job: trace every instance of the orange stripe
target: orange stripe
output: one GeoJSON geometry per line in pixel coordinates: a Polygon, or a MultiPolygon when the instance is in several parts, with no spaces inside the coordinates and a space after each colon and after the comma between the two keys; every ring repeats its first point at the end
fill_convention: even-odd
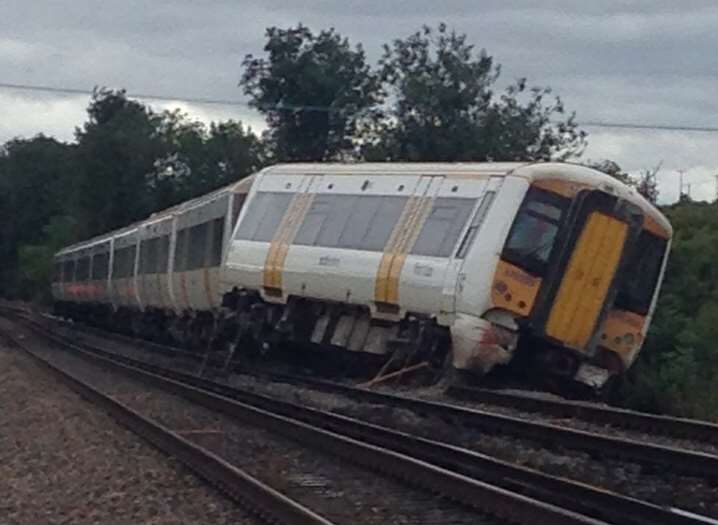
{"type": "Polygon", "coordinates": [[[413,246],[419,234],[424,223],[430,212],[433,199],[429,197],[423,197],[418,200],[414,210],[410,217],[399,247],[399,251],[392,260],[387,283],[387,291],[386,302],[394,304],[399,304],[399,283],[402,270],[409,251],[413,246]]]}
{"type": "Polygon", "coordinates": [[[380,262],[377,272],[375,284],[375,302],[387,302],[388,292],[388,280],[393,260],[397,253],[397,247],[398,243],[401,238],[405,225],[413,209],[418,198],[412,195],[408,200],[397,223],[394,228],[384,249],[384,253],[380,262]]]}

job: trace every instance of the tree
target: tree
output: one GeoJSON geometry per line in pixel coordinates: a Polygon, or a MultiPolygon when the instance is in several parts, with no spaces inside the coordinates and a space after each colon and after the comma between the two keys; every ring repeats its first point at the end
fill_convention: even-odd
{"type": "Polygon", "coordinates": [[[635,180],[627,173],[623,171],[619,164],[611,160],[605,159],[600,161],[589,162],[587,165],[591,168],[606,174],[627,185],[631,186],[635,186],[635,180]]]}
{"type": "Polygon", "coordinates": [[[273,27],[267,29],[266,58],[247,55],[243,62],[244,71],[240,84],[251,99],[252,105],[265,115],[269,127],[268,136],[275,159],[280,161],[291,160],[318,161],[338,158],[352,152],[359,122],[378,101],[378,83],[365,60],[365,53],[360,45],[352,49],[348,41],[332,29],[322,31],[317,35],[301,24],[294,28],[284,29],[273,27]]]}
{"type": "Polygon", "coordinates": [[[637,191],[647,199],[647,200],[656,205],[659,193],[657,181],[657,175],[660,170],[662,165],[662,160],[654,167],[641,170],[636,186],[637,191]]]}
{"type": "Polygon", "coordinates": [[[61,194],[69,188],[69,182],[73,169],[72,159],[74,147],[43,135],[39,135],[31,139],[13,139],[0,148],[0,294],[10,296],[24,291],[24,282],[18,277],[19,267],[19,252],[22,245],[41,242],[43,229],[53,215],[59,213],[65,204],[61,194]]]}
{"type": "Polygon", "coordinates": [[[440,24],[436,30],[426,26],[404,40],[398,39],[384,47],[384,53],[379,63],[379,75],[388,105],[382,111],[374,113],[374,118],[365,131],[363,151],[367,158],[377,160],[465,161],[563,159],[581,152],[585,144],[585,133],[578,130],[573,114],[566,116],[562,102],[557,98],[547,103],[549,88],[528,87],[525,79],[518,80],[497,97],[494,87],[501,70],[484,50],[477,54],[464,35],[449,30],[445,24],[440,24]]]}
{"type": "Polygon", "coordinates": [[[86,237],[126,225],[148,214],[152,209],[152,197],[147,191],[147,179],[154,167],[155,160],[161,157],[166,149],[157,131],[160,117],[140,103],[127,99],[124,90],[115,91],[95,88],[88,109],[88,120],[82,128],[76,129],[77,153],[77,172],[72,182],[74,191],[71,214],[76,218],[81,236],[86,237]]]}
{"type": "Polygon", "coordinates": [[[209,129],[204,124],[190,120],[182,113],[176,111],[162,113],[158,132],[166,146],[164,156],[155,160],[154,168],[149,178],[149,185],[155,197],[155,210],[210,192],[222,186],[239,180],[260,169],[265,163],[266,154],[263,143],[249,128],[245,128],[241,122],[229,121],[218,123],[211,123],[209,129]]]}

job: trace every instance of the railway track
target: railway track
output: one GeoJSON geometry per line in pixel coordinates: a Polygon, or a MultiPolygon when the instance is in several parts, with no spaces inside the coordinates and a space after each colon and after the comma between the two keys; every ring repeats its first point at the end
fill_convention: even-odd
{"type": "Polygon", "coordinates": [[[239,503],[267,521],[283,523],[295,523],[303,525],[333,525],[328,520],[300,505],[209,451],[191,442],[177,433],[147,418],[131,408],[94,388],[89,384],[56,366],[49,360],[36,353],[19,338],[0,330],[0,333],[10,344],[19,349],[57,376],[60,380],[82,397],[105,410],[119,423],[144,439],[166,454],[176,458],[191,470],[216,487],[231,499],[239,503]]]}
{"type": "Polygon", "coordinates": [[[629,429],[676,438],[700,441],[718,446],[718,425],[709,422],[644,413],[602,405],[561,399],[551,399],[524,394],[452,385],[447,390],[447,395],[458,400],[477,402],[529,412],[546,414],[559,418],[573,418],[590,421],[597,424],[629,429]]]}
{"type": "MultiPolygon", "coordinates": [[[[75,345],[46,333],[59,344],[107,366],[121,368],[125,373],[144,378],[202,404],[208,404],[236,417],[249,406],[286,418],[301,419],[302,423],[329,430],[376,447],[380,447],[424,461],[466,479],[483,480],[500,486],[500,490],[549,503],[556,508],[563,507],[592,518],[612,523],[693,523],[717,523],[707,518],[675,509],[663,508],[652,504],[501,461],[472,451],[400,432],[354,419],[269,398],[174,370],[169,370],[97,348],[75,345]]],[[[536,514],[517,516],[536,524],[536,514]]],[[[508,500],[502,498],[497,501],[502,509],[508,500]]],[[[482,497],[471,496],[470,501],[484,501],[482,497]]],[[[547,523],[565,522],[552,517],[547,523]]],[[[461,489],[453,484],[448,484],[452,491],[461,489]]],[[[307,439],[317,440],[315,435],[307,439]]]]}
{"type": "MultiPolygon", "coordinates": [[[[557,398],[540,397],[526,393],[501,391],[455,385],[447,386],[445,393],[448,397],[461,402],[482,404],[485,411],[490,411],[493,406],[512,410],[545,415],[560,419],[573,419],[615,428],[641,432],[655,436],[696,441],[718,447],[718,424],[703,421],[638,412],[605,405],[557,398]]],[[[308,387],[317,390],[340,395],[360,401],[377,402],[396,402],[398,396],[311,377],[294,375],[266,370],[237,367],[239,372],[263,376],[269,380],[308,387]]],[[[211,370],[212,365],[223,366],[225,360],[211,357],[207,358],[182,349],[138,339],[81,325],[80,329],[101,337],[109,337],[129,344],[141,346],[151,351],[201,362],[201,368],[211,370]]],[[[62,323],[63,321],[55,319],[52,321],[62,323]]]]}
{"type": "MultiPolygon", "coordinates": [[[[691,450],[641,440],[610,435],[610,429],[603,429],[599,432],[576,429],[562,422],[554,425],[492,410],[375,391],[334,382],[261,370],[238,368],[239,372],[262,376],[271,381],[277,381],[340,395],[358,402],[398,407],[423,415],[431,415],[459,426],[533,440],[546,446],[562,446],[604,456],[652,464],[680,472],[718,480],[718,454],[691,450]]],[[[597,424],[611,425],[615,428],[637,430],[650,434],[690,439],[713,446],[718,444],[718,425],[698,421],[645,414],[602,406],[563,400],[535,399],[519,395],[450,386],[449,395],[471,397],[475,400],[485,395],[484,402],[490,403],[493,398],[499,406],[562,417],[571,417],[597,424]],[[510,407],[514,398],[518,406],[510,407]]],[[[141,341],[142,345],[154,351],[196,359],[187,351],[141,341]]],[[[137,345],[137,340],[121,336],[117,338],[137,345]]],[[[204,361],[199,369],[206,370],[212,365],[204,361]]]]}
{"type": "MultiPolygon", "coordinates": [[[[202,389],[198,386],[161,376],[121,361],[74,347],[73,353],[113,371],[119,371],[132,378],[181,396],[209,409],[311,445],[355,463],[361,464],[400,480],[409,487],[418,487],[430,494],[435,493],[442,494],[458,505],[479,511],[472,520],[488,515],[492,520],[481,519],[480,523],[513,523],[600,524],[604,522],[575,512],[533,499],[524,495],[475,479],[394,450],[358,440],[330,429],[318,427],[267,408],[249,404],[202,389]]],[[[71,345],[53,338],[48,334],[41,334],[48,340],[69,350],[71,345]]],[[[289,519],[286,523],[306,523],[289,519]]]]}

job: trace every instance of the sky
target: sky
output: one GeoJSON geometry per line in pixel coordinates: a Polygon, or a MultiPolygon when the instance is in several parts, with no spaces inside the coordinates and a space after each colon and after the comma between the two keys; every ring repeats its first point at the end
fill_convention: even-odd
{"type": "MultiPolygon", "coordinates": [[[[289,27],[301,22],[314,30],[333,27],[355,44],[361,42],[372,64],[380,57],[382,44],[407,36],[425,24],[436,26],[440,21],[468,36],[469,42],[486,51],[502,66],[502,83],[526,76],[530,85],[550,86],[580,122],[625,122],[645,124],[718,127],[718,99],[716,95],[718,34],[718,1],[645,0],[588,2],[568,0],[521,1],[442,0],[308,0],[291,2],[275,0],[159,0],[108,2],[85,0],[0,0],[0,83],[91,89],[95,86],[127,89],[128,93],[165,95],[181,98],[209,98],[247,101],[238,85],[245,54],[261,54],[267,26],[289,27]]],[[[586,127],[589,145],[580,161],[611,159],[632,174],[662,163],[659,175],[660,202],[673,202],[679,194],[679,171],[683,170],[692,198],[712,200],[717,192],[718,158],[718,133],[586,127]]],[[[41,93],[0,87],[0,142],[41,133],[72,141],[75,128],[84,122],[88,96],[41,93]]],[[[260,131],[264,125],[261,116],[243,105],[224,106],[147,100],[155,110],[180,108],[193,118],[204,121],[238,119],[260,131]]]]}

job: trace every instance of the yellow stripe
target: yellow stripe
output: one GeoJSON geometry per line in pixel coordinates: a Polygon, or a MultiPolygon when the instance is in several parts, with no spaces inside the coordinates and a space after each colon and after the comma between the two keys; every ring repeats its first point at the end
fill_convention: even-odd
{"type": "Polygon", "coordinates": [[[302,193],[294,196],[271,242],[265,261],[263,277],[263,285],[267,288],[281,289],[283,270],[289,248],[314,198],[314,194],[302,193]]]}
{"type": "Polygon", "coordinates": [[[424,197],[419,199],[406,226],[396,254],[391,263],[387,284],[387,291],[386,302],[394,304],[399,304],[399,283],[402,270],[409,251],[413,246],[425,221],[429,214],[431,209],[432,199],[428,197],[424,197]]]}
{"type": "Polygon", "coordinates": [[[288,228],[286,230],[286,235],[278,247],[274,263],[274,288],[281,289],[282,285],[282,276],[287,255],[290,247],[314,199],[315,194],[303,194],[298,202],[294,215],[290,220],[288,228]]]}
{"type": "Polygon", "coordinates": [[[380,262],[375,283],[375,302],[387,302],[388,284],[389,274],[393,260],[397,252],[397,245],[403,231],[404,226],[416,204],[418,197],[410,197],[403,210],[398,222],[396,224],[384,249],[384,253],[380,262]]]}

